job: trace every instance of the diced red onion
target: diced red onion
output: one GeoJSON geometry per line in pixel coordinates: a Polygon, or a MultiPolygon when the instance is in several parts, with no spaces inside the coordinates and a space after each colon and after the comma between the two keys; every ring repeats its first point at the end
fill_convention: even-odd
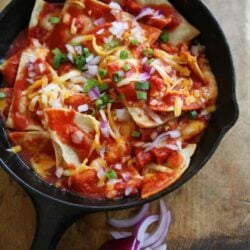
{"type": "Polygon", "coordinates": [[[152,67],[147,64],[143,64],[143,69],[145,72],[150,74],[152,67]]]}
{"type": "Polygon", "coordinates": [[[137,232],[137,239],[143,246],[143,243],[145,239],[145,235],[146,231],[151,224],[159,220],[159,216],[157,215],[151,215],[147,217],[146,217],[140,225],[137,232]]]}
{"type": "Polygon", "coordinates": [[[97,176],[100,180],[101,179],[106,175],[106,171],[104,171],[104,170],[102,167],[98,169],[97,174],[97,176]]]}
{"type": "Polygon", "coordinates": [[[114,165],[114,168],[118,170],[121,170],[122,168],[122,164],[118,163],[114,165]]]}
{"type": "Polygon", "coordinates": [[[98,35],[104,34],[103,33],[105,30],[103,28],[99,30],[95,33],[98,35]]]}
{"type": "Polygon", "coordinates": [[[100,18],[94,21],[94,24],[97,26],[103,25],[105,23],[105,19],[103,18],[104,17],[100,18]]]}
{"type": "Polygon", "coordinates": [[[132,232],[124,231],[125,232],[111,231],[110,233],[114,239],[119,239],[128,237],[132,235],[132,232]]]}
{"type": "Polygon", "coordinates": [[[74,61],[74,57],[72,53],[68,53],[67,56],[67,57],[72,64],[74,61]]]}
{"type": "Polygon", "coordinates": [[[174,131],[170,131],[168,132],[171,138],[179,138],[181,135],[180,131],[176,130],[172,130],[174,131]]]}
{"type": "Polygon", "coordinates": [[[59,167],[59,168],[56,169],[55,174],[58,178],[61,178],[62,174],[63,176],[63,172],[64,170],[63,169],[59,167]]]}
{"type": "Polygon", "coordinates": [[[68,52],[72,54],[76,53],[75,52],[74,47],[72,46],[73,45],[67,44],[65,46],[68,52]]]}
{"type": "Polygon", "coordinates": [[[45,70],[46,69],[44,64],[43,63],[39,63],[38,65],[40,73],[43,73],[45,70]]]}
{"type": "Polygon", "coordinates": [[[122,173],[122,178],[123,176],[124,181],[128,182],[130,179],[130,175],[127,173],[122,173]]]}
{"type": "Polygon", "coordinates": [[[100,96],[100,92],[98,88],[96,87],[92,87],[94,88],[91,88],[89,92],[88,91],[89,96],[92,101],[97,100],[100,96]]]}
{"type": "Polygon", "coordinates": [[[146,80],[150,79],[150,74],[146,72],[145,72],[141,74],[140,73],[139,80],[140,81],[148,81],[146,80]]]}
{"type": "MultiPolygon", "coordinates": [[[[161,214],[160,221],[156,229],[151,233],[147,239],[143,242],[142,247],[149,247],[154,244],[154,243],[159,241],[161,237],[165,230],[165,227],[168,226],[169,226],[170,220],[170,214],[165,205],[164,201],[162,199],[160,202],[160,208],[161,214]]],[[[166,235],[165,233],[164,235],[166,235]]]]}
{"type": "Polygon", "coordinates": [[[127,187],[125,190],[125,196],[128,196],[132,193],[133,189],[132,187],[127,187]]]}
{"type": "Polygon", "coordinates": [[[91,65],[96,65],[100,62],[101,58],[100,56],[97,56],[95,57],[91,60],[90,60],[88,64],[91,65]]]}
{"type": "Polygon", "coordinates": [[[75,50],[78,55],[81,55],[82,53],[82,46],[78,45],[79,46],[75,46],[75,50]]]}
{"type": "Polygon", "coordinates": [[[141,61],[143,65],[144,64],[148,61],[148,60],[147,56],[146,58],[145,56],[144,59],[143,57],[141,61]]]}
{"type": "Polygon", "coordinates": [[[102,121],[100,125],[100,129],[103,136],[107,138],[109,138],[109,126],[108,121],[104,120],[106,121],[102,121]]]}
{"type": "Polygon", "coordinates": [[[135,19],[138,20],[144,17],[150,15],[152,15],[156,12],[151,8],[143,8],[141,12],[139,14],[135,19]]]}
{"type": "Polygon", "coordinates": [[[88,111],[89,107],[88,108],[88,104],[84,104],[77,107],[79,108],[77,108],[78,112],[81,112],[79,113],[84,112],[88,111]]]}
{"type": "Polygon", "coordinates": [[[89,65],[88,68],[88,73],[92,75],[97,75],[98,71],[98,67],[95,65],[89,65]]]}
{"type": "Polygon", "coordinates": [[[86,58],[86,62],[88,63],[94,59],[94,55],[92,54],[86,58]]]}
{"type": "Polygon", "coordinates": [[[110,219],[108,220],[108,224],[114,227],[120,228],[124,228],[131,227],[135,225],[143,219],[148,212],[149,208],[149,204],[145,204],[141,209],[139,213],[133,217],[132,218],[119,220],[117,219],[110,219]]]}
{"type": "Polygon", "coordinates": [[[120,5],[118,3],[114,2],[110,2],[109,5],[109,6],[111,9],[122,10],[120,5]]]}

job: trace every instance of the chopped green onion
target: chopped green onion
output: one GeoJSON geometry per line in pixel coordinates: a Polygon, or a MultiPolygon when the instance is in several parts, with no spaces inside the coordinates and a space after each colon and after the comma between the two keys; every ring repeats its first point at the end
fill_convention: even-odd
{"type": "Polygon", "coordinates": [[[141,134],[140,131],[133,131],[131,135],[131,136],[135,138],[139,138],[141,134]]]}
{"type": "Polygon", "coordinates": [[[84,87],[83,90],[83,92],[87,93],[88,92],[94,87],[98,85],[98,81],[96,79],[90,78],[87,80],[87,82],[84,87]]]}
{"type": "Polygon", "coordinates": [[[95,101],[95,105],[96,105],[98,109],[100,109],[104,107],[103,100],[102,99],[98,99],[95,101]]]}
{"type": "Polygon", "coordinates": [[[101,78],[105,78],[106,77],[108,72],[107,71],[106,69],[100,69],[99,72],[99,74],[101,78]]]}
{"type": "Polygon", "coordinates": [[[56,70],[57,69],[60,67],[61,63],[61,56],[59,55],[55,55],[53,59],[53,66],[56,70]]]}
{"type": "Polygon", "coordinates": [[[142,91],[136,91],[137,99],[140,100],[147,100],[147,93],[142,91]]]}
{"type": "Polygon", "coordinates": [[[134,39],[131,39],[131,44],[134,46],[138,46],[138,40],[134,39]]]}
{"type": "Polygon", "coordinates": [[[153,56],[154,52],[152,48],[147,48],[143,49],[143,52],[142,52],[145,57],[149,57],[149,58],[153,56]]]}
{"type": "Polygon", "coordinates": [[[81,44],[80,43],[75,41],[71,41],[73,42],[69,43],[73,46],[77,46],[81,44]]]}
{"type": "Polygon", "coordinates": [[[99,84],[98,87],[101,93],[102,92],[103,92],[107,90],[108,88],[109,90],[109,85],[105,83],[106,84],[99,84]]]}
{"type": "Polygon", "coordinates": [[[61,50],[57,48],[53,50],[52,53],[54,54],[53,63],[53,67],[56,69],[58,69],[60,66],[62,62],[67,62],[68,59],[67,58],[66,54],[65,54],[60,51],[61,50]]]}
{"type": "Polygon", "coordinates": [[[109,179],[117,179],[117,175],[115,171],[111,169],[109,169],[106,173],[106,177],[109,179]]]}
{"type": "Polygon", "coordinates": [[[124,66],[122,67],[125,72],[127,72],[131,70],[131,65],[129,64],[124,64],[126,65],[122,65],[124,66]]]}
{"type": "Polygon", "coordinates": [[[149,82],[136,82],[135,85],[136,89],[139,90],[149,90],[150,89],[150,85],[149,82]]]}
{"type": "Polygon", "coordinates": [[[51,16],[49,20],[51,22],[49,23],[56,24],[60,22],[60,18],[59,17],[51,16]]]}
{"type": "Polygon", "coordinates": [[[123,79],[124,75],[124,72],[122,71],[116,71],[114,74],[114,78],[113,78],[115,82],[119,82],[123,79]]]}
{"type": "Polygon", "coordinates": [[[83,53],[86,58],[90,56],[92,54],[90,53],[88,48],[83,48],[83,53]]]}
{"type": "Polygon", "coordinates": [[[169,39],[169,33],[165,31],[163,31],[160,36],[160,40],[165,43],[168,43],[169,39]]]}
{"type": "Polygon", "coordinates": [[[3,92],[0,92],[0,100],[5,99],[7,96],[7,94],[3,92]]]}
{"type": "Polygon", "coordinates": [[[105,93],[105,94],[102,95],[101,98],[104,104],[110,103],[114,101],[113,100],[109,95],[105,93]]]}
{"type": "Polygon", "coordinates": [[[79,70],[83,70],[83,68],[86,64],[86,58],[82,55],[80,56],[78,56],[74,58],[74,63],[77,69],[79,70]]]}
{"type": "Polygon", "coordinates": [[[128,58],[128,54],[129,55],[127,50],[122,50],[120,53],[120,59],[125,60],[128,58]]]}
{"type": "Polygon", "coordinates": [[[192,111],[188,113],[189,120],[190,119],[196,119],[198,115],[197,111],[192,111]]]}

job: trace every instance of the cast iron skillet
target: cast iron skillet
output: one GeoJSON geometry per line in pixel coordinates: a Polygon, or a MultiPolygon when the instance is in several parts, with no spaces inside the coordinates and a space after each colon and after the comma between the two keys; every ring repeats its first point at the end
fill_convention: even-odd
{"type": "MultiPolygon", "coordinates": [[[[159,193],[144,200],[139,197],[129,198],[125,198],[113,201],[107,200],[96,200],[82,197],[66,192],[61,191],[39,179],[27,165],[16,155],[6,152],[6,148],[10,147],[2,123],[0,127],[0,164],[27,192],[33,200],[37,214],[37,225],[36,234],[32,245],[32,249],[40,250],[55,249],[56,245],[62,234],[74,221],[85,214],[103,211],[128,208],[141,205],[148,202],[158,199],[178,188],[195,175],[205,164],[213,154],[224,135],[235,123],[239,115],[235,92],[235,76],[233,64],[228,44],[220,27],[213,16],[202,2],[198,0],[171,0],[172,4],[194,25],[200,30],[202,34],[199,39],[207,48],[207,54],[218,82],[219,94],[217,105],[217,110],[213,115],[210,123],[199,145],[195,154],[192,158],[191,165],[181,178],[168,188],[159,193]]],[[[27,26],[35,0],[13,0],[0,15],[0,57],[3,58],[9,46],[17,34],[27,26]]]]}

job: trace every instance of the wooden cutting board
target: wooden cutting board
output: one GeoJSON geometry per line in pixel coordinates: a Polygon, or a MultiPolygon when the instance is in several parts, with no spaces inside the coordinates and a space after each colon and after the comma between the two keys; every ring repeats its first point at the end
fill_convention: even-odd
{"type": "MultiPolygon", "coordinates": [[[[241,112],[239,122],[226,136],[215,154],[206,166],[190,181],[182,187],[165,198],[166,203],[172,213],[172,221],[169,235],[166,240],[170,250],[203,249],[230,249],[245,250],[250,249],[250,154],[249,146],[250,142],[250,72],[249,68],[250,54],[250,0],[237,1],[233,0],[204,0],[215,14],[225,31],[232,49],[237,75],[237,89],[241,112]]],[[[26,194],[4,171],[0,169],[0,249],[11,250],[22,250],[29,249],[34,234],[35,224],[35,212],[30,199],[26,194]]],[[[95,250],[110,237],[105,222],[105,216],[102,212],[82,218],[69,228],[59,243],[58,250],[95,250]]],[[[133,210],[112,212],[110,216],[126,217],[132,214],[133,210]]],[[[10,0],[0,0],[0,10],[7,4],[10,0]]],[[[158,203],[154,202],[151,210],[156,212],[158,203]]]]}

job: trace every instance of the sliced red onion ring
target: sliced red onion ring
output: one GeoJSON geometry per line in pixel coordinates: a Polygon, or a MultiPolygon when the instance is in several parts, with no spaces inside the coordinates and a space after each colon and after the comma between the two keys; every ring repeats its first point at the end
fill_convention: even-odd
{"type": "Polygon", "coordinates": [[[142,222],[139,227],[137,231],[137,239],[143,246],[143,243],[145,239],[145,235],[146,231],[151,224],[159,220],[160,217],[157,215],[151,215],[147,217],[142,221],[142,222]]]}
{"type": "Polygon", "coordinates": [[[89,96],[92,101],[97,100],[100,96],[100,92],[98,88],[96,87],[92,87],[94,88],[91,88],[89,92],[88,91],[89,96]]]}
{"type": "Polygon", "coordinates": [[[139,14],[135,19],[138,20],[146,16],[150,15],[154,15],[155,11],[151,8],[143,8],[141,12],[139,14]]]}
{"type": "Polygon", "coordinates": [[[106,121],[102,121],[100,127],[101,132],[104,137],[109,138],[109,126],[108,121],[104,120],[106,121]]]}
{"type": "Polygon", "coordinates": [[[108,219],[108,224],[114,227],[121,228],[125,228],[134,226],[143,219],[148,212],[149,208],[149,204],[144,204],[142,208],[138,214],[133,217],[129,219],[117,220],[119,219],[108,219]]]}
{"type": "Polygon", "coordinates": [[[151,245],[150,244],[150,248],[154,249],[154,248],[158,247],[164,243],[166,236],[168,232],[171,220],[171,218],[170,211],[167,211],[166,206],[165,208],[165,204],[161,199],[160,207],[161,205],[161,211],[163,211],[164,210],[166,214],[166,219],[163,229],[161,233],[162,233],[159,238],[157,236],[158,240],[156,241],[151,245]]]}
{"type": "Polygon", "coordinates": [[[147,239],[143,242],[142,247],[146,247],[145,248],[150,246],[156,242],[160,239],[167,225],[169,224],[170,220],[170,215],[167,209],[163,200],[160,201],[160,205],[161,215],[160,222],[155,230],[151,233],[147,239]]]}

